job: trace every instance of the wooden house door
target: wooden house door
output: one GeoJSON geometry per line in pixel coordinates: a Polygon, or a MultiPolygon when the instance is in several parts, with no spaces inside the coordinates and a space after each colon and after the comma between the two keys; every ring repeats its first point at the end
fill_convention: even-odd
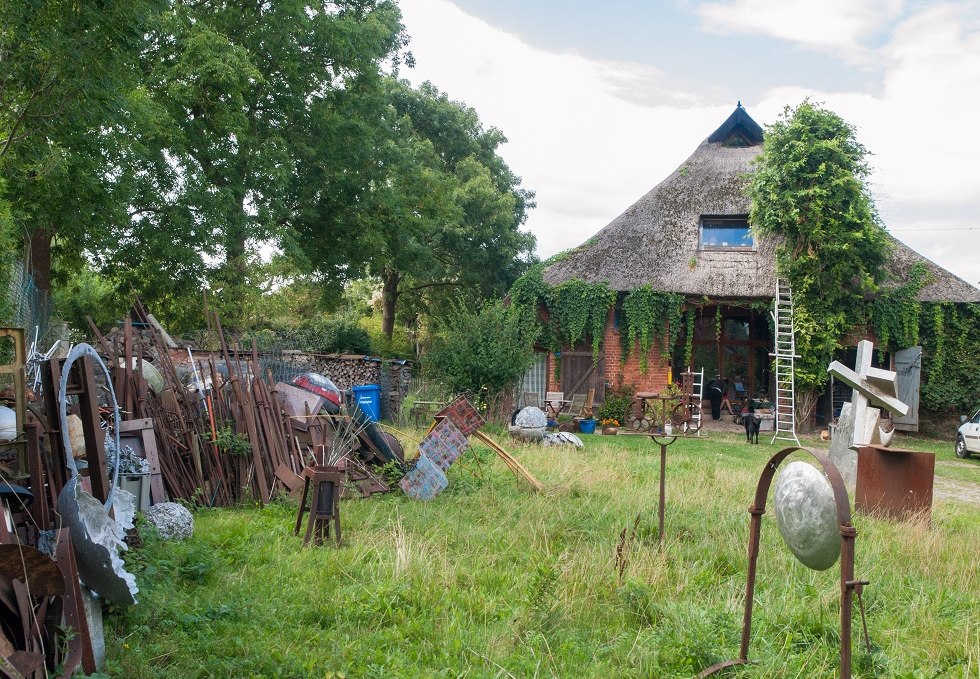
{"type": "Polygon", "coordinates": [[[922,352],[921,345],[897,351],[895,355],[895,367],[897,374],[897,384],[898,398],[910,407],[908,414],[902,417],[893,416],[892,422],[897,430],[904,431],[919,432],[919,418],[918,413],[920,389],[921,360],[922,352]]]}
{"type": "Polygon", "coordinates": [[[561,352],[560,377],[560,385],[566,399],[570,400],[573,394],[586,394],[591,389],[595,389],[595,402],[602,402],[604,398],[604,387],[605,383],[604,364],[604,352],[600,351],[597,361],[593,361],[591,348],[584,351],[570,350],[561,352]]]}

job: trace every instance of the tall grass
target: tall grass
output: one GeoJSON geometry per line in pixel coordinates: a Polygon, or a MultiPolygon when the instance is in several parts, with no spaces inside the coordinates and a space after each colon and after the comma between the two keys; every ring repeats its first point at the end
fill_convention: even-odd
{"type": "MultiPolygon", "coordinates": [[[[747,445],[733,437],[677,441],[668,451],[665,544],[660,552],[657,532],[658,448],[644,438],[586,436],[582,451],[505,444],[548,488],[538,495],[521,488],[488,449],[475,447],[463,466],[450,469],[450,488],[431,503],[418,503],[397,494],[342,503],[344,547],[303,548],[291,531],[296,507],[289,503],[196,512],[195,538],[179,545],[152,540],[130,558],[141,588],[139,605],[108,617],[108,674],[134,677],[691,677],[712,662],[737,657],[746,570],[747,509],[761,468],[777,448],[747,445]],[[625,527],[627,563],[620,579],[616,565],[617,544],[625,527]]],[[[856,577],[872,581],[864,596],[873,650],[867,655],[859,641],[860,620],[855,616],[855,677],[980,677],[980,584],[976,567],[980,538],[979,506],[937,498],[931,521],[893,522],[857,515],[856,577]]],[[[739,677],[830,677],[836,674],[839,649],[839,570],[812,572],[793,559],[768,515],[764,523],[750,658],[757,663],[736,672],[739,677]]],[[[980,484],[980,460],[956,467],[949,444],[941,445],[939,475],[948,467],[980,484]]]]}

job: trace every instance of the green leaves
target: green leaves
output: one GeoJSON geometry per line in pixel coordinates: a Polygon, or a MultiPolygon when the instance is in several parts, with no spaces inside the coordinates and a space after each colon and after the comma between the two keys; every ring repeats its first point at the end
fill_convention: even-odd
{"type": "Polygon", "coordinates": [[[758,233],[778,236],[777,267],[779,275],[788,279],[793,287],[797,348],[802,358],[796,363],[797,385],[803,389],[819,388],[827,381],[826,368],[845,331],[864,316],[864,298],[875,295],[884,279],[890,243],[879,219],[865,181],[869,173],[866,149],[856,140],[854,128],[832,112],[806,100],[795,109],[786,108],[780,120],[767,128],[764,149],[749,188],[752,205],[749,221],[758,233]]]}
{"type": "Polygon", "coordinates": [[[552,321],[557,323],[561,337],[572,348],[587,337],[592,338],[593,360],[597,359],[604,335],[604,330],[609,311],[616,302],[616,294],[603,283],[590,283],[577,279],[570,279],[549,290],[546,297],[546,302],[552,321]]]}
{"type": "Polygon", "coordinates": [[[517,310],[498,301],[486,303],[478,312],[459,304],[441,325],[432,349],[427,357],[427,365],[445,380],[452,389],[458,392],[468,392],[482,402],[512,387],[523,375],[533,362],[534,331],[524,321],[523,315],[517,310]]]}
{"type": "Polygon", "coordinates": [[[682,316],[681,310],[684,303],[683,296],[675,293],[659,292],[653,290],[652,286],[647,284],[635,289],[624,297],[622,305],[622,326],[620,335],[624,358],[630,354],[638,342],[640,369],[645,374],[648,368],[648,353],[655,339],[662,342],[662,353],[669,355],[679,336],[682,316]]]}

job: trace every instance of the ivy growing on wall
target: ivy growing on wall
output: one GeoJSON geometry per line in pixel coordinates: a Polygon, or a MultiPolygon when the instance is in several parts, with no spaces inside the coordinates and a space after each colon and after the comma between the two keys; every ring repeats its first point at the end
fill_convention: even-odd
{"type": "Polygon", "coordinates": [[[857,141],[854,128],[836,114],[807,100],[794,109],[786,108],[780,119],[766,130],[765,143],[748,191],[752,204],[749,221],[758,233],[778,236],[777,269],[792,285],[794,300],[794,325],[797,343],[796,382],[804,397],[799,402],[812,406],[827,377],[826,368],[845,332],[863,317],[863,300],[874,296],[884,276],[890,241],[879,220],[866,180],[869,175],[866,149],[857,141]]]}
{"type": "Polygon", "coordinates": [[[683,365],[685,368],[691,366],[693,355],[693,344],[696,319],[696,309],[693,305],[689,305],[687,309],[685,328],[686,336],[683,360],[683,365]]]}
{"type": "Polygon", "coordinates": [[[978,406],[977,397],[980,392],[980,372],[977,368],[980,363],[980,307],[975,304],[943,303],[923,303],[919,331],[923,349],[921,401],[925,408],[935,411],[972,414],[978,406]]]}
{"type": "Polygon", "coordinates": [[[625,296],[622,303],[621,346],[624,360],[638,344],[640,349],[639,361],[641,371],[646,374],[648,367],[648,353],[655,340],[661,343],[662,352],[668,356],[679,335],[682,317],[683,296],[673,293],[655,291],[650,285],[646,284],[632,291],[625,296]]]}
{"type": "Polygon", "coordinates": [[[892,350],[917,345],[919,340],[921,304],[916,297],[928,281],[928,271],[923,263],[919,262],[912,267],[907,280],[903,285],[891,288],[883,288],[878,295],[867,304],[867,314],[880,348],[892,350]]]}
{"type": "Polygon", "coordinates": [[[597,359],[609,310],[615,304],[616,294],[604,283],[590,283],[577,279],[570,279],[550,289],[546,295],[546,304],[553,322],[557,324],[560,338],[570,346],[574,346],[588,337],[592,339],[593,360],[597,359]]]}

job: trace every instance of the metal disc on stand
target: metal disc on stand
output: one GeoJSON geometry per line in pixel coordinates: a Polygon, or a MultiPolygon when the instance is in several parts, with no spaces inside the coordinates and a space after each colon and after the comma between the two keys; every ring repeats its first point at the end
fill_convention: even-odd
{"type": "Polygon", "coordinates": [[[826,570],[835,564],[840,554],[840,535],[837,518],[834,493],[831,484],[821,471],[803,461],[793,461],[781,471],[775,483],[774,498],[775,516],[779,531],[788,547],[802,564],[814,570],[826,570]]]}

